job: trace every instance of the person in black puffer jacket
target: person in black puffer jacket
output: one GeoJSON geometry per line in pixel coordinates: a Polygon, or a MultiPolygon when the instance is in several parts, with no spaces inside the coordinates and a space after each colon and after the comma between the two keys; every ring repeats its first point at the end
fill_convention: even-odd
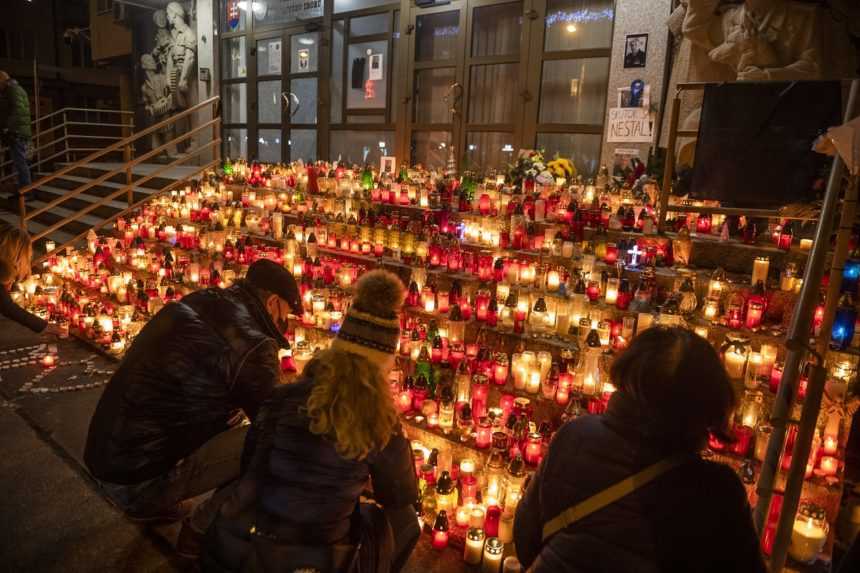
{"type": "MultiPolygon", "coordinates": [[[[251,264],[246,278],[225,289],[214,288],[198,291],[164,307],[144,327],[129,348],[102,395],[91,421],[84,456],[88,469],[132,518],[147,522],[181,518],[182,501],[227,484],[239,476],[241,452],[248,426],[242,422],[242,412],[252,420],[281,378],[278,350],[289,346],[283,335],[289,313],[301,314],[301,300],[296,282],[289,272],[272,261],[261,260],[251,264]]],[[[220,500],[218,495],[197,507],[189,523],[191,530],[202,535],[216,514],[220,500]]]]}
{"type": "Polygon", "coordinates": [[[687,329],[655,327],[635,337],[630,347],[613,364],[610,377],[618,389],[610,399],[605,415],[580,417],[561,427],[517,508],[514,533],[518,557],[531,573],[712,572],[765,573],[745,489],[731,467],[702,459],[697,453],[704,447],[709,430],[724,438],[736,397],[717,354],[707,341],[687,329]],[[544,525],[567,509],[664,459],[676,459],[678,464],[645,485],[558,531],[546,540],[541,539],[544,525]]]}
{"type": "Polygon", "coordinates": [[[297,383],[276,389],[249,434],[244,454],[246,468],[234,496],[222,507],[221,516],[207,535],[202,557],[203,571],[281,572],[307,569],[326,573],[351,571],[358,563],[361,573],[400,571],[420,535],[414,506],[418,493],[411,446],[401,430],[385,374],[393,367],[399,335],[398,312],[405,294],[399,278],[385,271],[374,271],[363,275],[356,285],[356,295],[333,345],[310,360],[297,383]],[[376,505],[359,501],[370,480],[376,505]]]}

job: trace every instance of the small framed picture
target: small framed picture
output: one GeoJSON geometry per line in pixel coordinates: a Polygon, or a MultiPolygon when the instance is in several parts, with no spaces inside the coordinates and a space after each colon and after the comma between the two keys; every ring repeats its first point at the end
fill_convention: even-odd
{"type": "Polygon", "coordinates": [[[394,175],[396,171],[396,158],[393,156],[382,156],[380,160],[380,174],[385,174],[394,175]]]}
{"type": "Polygon", "coordinates": [[[310,50],[306,48],[302,48],[297,50],[297,54],[298,58],[297,67],[299,72],[305,72],[309,70],[310,56],[310,50]]]}
{"type": "Polygon", "coordinates": [[[624,56],[624,68],[638,68],[646,66],[647,56],[647,52],[648,34],[635,34],[626,36],[624,56]]]}

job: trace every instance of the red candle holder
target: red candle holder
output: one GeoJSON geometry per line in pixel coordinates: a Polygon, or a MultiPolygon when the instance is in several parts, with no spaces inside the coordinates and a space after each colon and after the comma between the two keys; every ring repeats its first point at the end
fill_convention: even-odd
{"type": "Polygon", "coordinates": [[[476,433],[475,444],[478,449],[485,449],[489,448],[492,442],[492,437],[493,431],[491,422],[487,418],[482,417],[476,429],[476,433]]]}

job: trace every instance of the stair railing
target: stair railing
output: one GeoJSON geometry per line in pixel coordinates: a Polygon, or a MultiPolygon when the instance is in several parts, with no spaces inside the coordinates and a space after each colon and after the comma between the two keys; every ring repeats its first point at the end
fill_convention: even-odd
{"type": "MultiPolygon", "coordinates": [[[[96,109],[73,107],[66,107],[33,120],[31,124],[33,135],[33,158],[30,164],[31,170],[38,171],[51,167],[54,162],[61,160],[68,162],[84,153],[89,153],[103,149],[101,143],[119,141],[132,132],[134,128],[134,112],[126,110],[96,109]],[[92,115],[96,115],[96,121],[91,120],[92,115]]],[[[0,185],[4,184],[16,177],[13,160],[0,161],[0,185]]],[[[5,147],[0,147],[0,158],[4,156],[5,147]]]]}
{"type": "MultiPolygon", "coordinates": [[[[143,201],[134,202],[134,189],[161,175],[173,167],[181,165],[211,149],[213,159],[193,171],[199,173],[220,163],[220,130],[219,97],[215,96],[95,152],[23,188],[19,197],[19,223],[22,229],[27,230],[27,223],[34,218],[79,196],[86,191],[122,173],[126,175],[126,184],[117,190],[47,227],[32,236],[33,242],[38,240],[125,194],[128,207],[124,212],[138,205],[143,201]],[[104,156],[122,150],[125,159],[124,163],[96,178],[86,182],[35,210],[27,212],[26,196],[35,190],[78,169],[87,168],[104,156]],[[170,127],[186,128],[184,120],[207,108],[211,109],[211,119],[134,158],[134,144],[145,137],[170,127]],[[175,147],[207,129],[211,129],[211,140],[184,151],[168,163],[161,164],[151,172],[135,180],[134,167],[175,147]]],[[[175,181],[156,191],[151,195],[159,195],[175,186],[175,181]]],[[[74,242],[79,236],[59,246],[74,242]]],[[[104,225],[110,219],[97,226],[104,225]]]]}

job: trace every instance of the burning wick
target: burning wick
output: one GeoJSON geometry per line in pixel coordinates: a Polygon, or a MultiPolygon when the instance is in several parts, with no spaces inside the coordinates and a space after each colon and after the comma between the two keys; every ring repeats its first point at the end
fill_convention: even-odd
{"type": "Polygon", "coordinates": [[[55,356],[51,354],[47,354],[43,357],[42,362],[43,366],[47,368],[50,368],[54,366],[56,361],[55,356]]]}

